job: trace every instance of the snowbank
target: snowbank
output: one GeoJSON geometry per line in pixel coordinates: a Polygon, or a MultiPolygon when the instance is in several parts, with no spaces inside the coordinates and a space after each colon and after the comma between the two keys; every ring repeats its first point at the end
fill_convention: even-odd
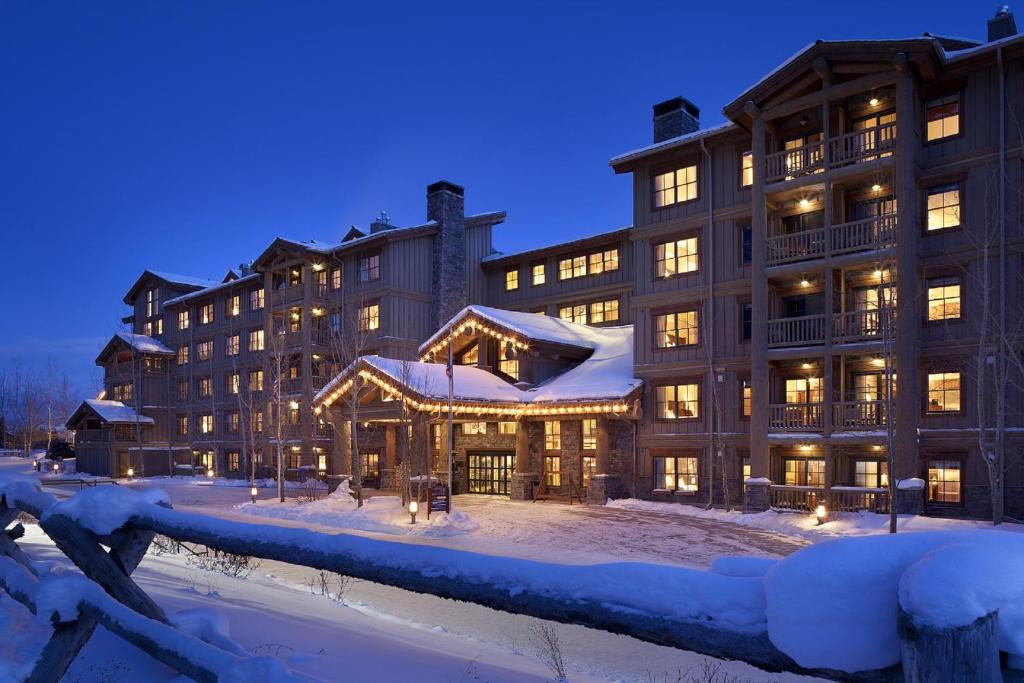
{"type": "Polygon", "coordinates": [[[418,514],[416,524],[410,524],[410,515],[398,496],[375,496],[364,499],[364,504],[361,508],[349,492],[348,482],[344,481],[335,492],[317,501],[303,503],[293,499],[280,503],[275,499],[243,504],[236,508],[241,512],[259,517],[300,521],[334,527],[429,538],[440,538],[461,535],[477,529],[478,525],[468,514],[458,511],[448,514],[435,512],[427,519],[425,504],[418,514]]]}
{"type": "Polygon", "coordinates": [[[794,554],[769,569],[764,580],[768,634],[773,644],[804,667],[837,669],[850,672],[884,668],[900,662],[900,643],[897,631],[897,599],[916,618],[937,625],[963,625],[995,609],[1007,609],[1006,620],[1001,610],[998,626],[1002,642],[1010,653],[1021,653],[1024,583],[1024,537],[1011,532],[928,532],[842,539],[811,546],[794,554]]]}
{"type": "Polygon", "coordinates": [[[105,535],[125,525],[128,519],[155,504],[169,506],[170,502],[166,493],[158,489],[153,489],[139,492],[120,486],[105,486],[85,489],[48,509],[40,521],[44,521],[52,515],[61,514],[75,520],[82,526],[99,535],[105,535]]]}

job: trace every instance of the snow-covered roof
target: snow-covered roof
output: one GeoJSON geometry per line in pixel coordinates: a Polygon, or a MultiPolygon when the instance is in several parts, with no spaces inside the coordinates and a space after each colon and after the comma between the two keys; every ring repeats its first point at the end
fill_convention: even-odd
{"type": "MultiPolygon", "coordinates": [[[[459,328],[465,323],[483,322],[532,342],[548,342],[579,348],[582,353],[590,352],[577,365],[533,387],[519,387],[486,370],[473,366],[457,365],[452,369],[455,401],[503,405],[511,411],[529,410],[529,406],[621,401],[630,397],[644,383],[633,376],[633,329],[632,325],[611,327],[591,327],[551,317],[479,306],[471,306],[464,309],[422,347],[421,351],[429,348],[433,340],[445,338],[450,327],[459,328]]],[[[357,372],[369,371],[386,377],[391,385],[402,385],[424,400],[440,402],[447,400],[448,386],[445,363],[404,361],[376,356],[364,356],[332,380],[314,399],[314,406],[330,405],[336,392],[357,372]]]]}
{"type": "Polygon", "coordinates": [[[637,158],[642,157],[648,154],[679,146],[718,134],[737,129],[737,125],[731,122],[727,122],[722,124],[702,129],[662,141],[624,153],[612,158],[609,163],[612,167],[637,158]]]}
{"type": "Polygon", "coordinates": [[[154,419],[140,414],[132,408],[119,401],[95,399],[86,399],[69,419],[67,424],[69,428],[78,421],[78,417],[85,407],[89,409],[105,422],[111,424],[154,424],[154,419]]]}
{"type": "Polygon", "coordinates": [[[507,259],[526,258],[535,253],[556,248],[566,251],[571,251],[576,244],[600,242],[603,238],[610,238],[618,234],[626,235],[631,230],[631,226],[626,227],[586,236],[575,240],[558,242],[517,252],[507,253],[497,251],[482,258],[480,262],[485,263],[507,259]]]}
{"type": "Polygon", "coordinates": [[[174,355],[174,352],[160,341],[146,335],[123,332],[118,332],[115,336],[123,341],[132,348],[141,353],[174,355]]]}
{"type": "Polygon", "coordinates": [[[164,302],[164,306],[172,306],[182,302],[205,296],[219,290],[251,281],[255,281],[262,277],[260,273],[252,273],[247,275],[223,282],[186,294],[170,299],[164,302]]]}
{"type": "Polygon", "coordinates": [[[218,284],[216,280],[172,273],[161,271],[148,270],[149,273],[170,283],[177,284],[200,287],[208,287],[218,284]]]}

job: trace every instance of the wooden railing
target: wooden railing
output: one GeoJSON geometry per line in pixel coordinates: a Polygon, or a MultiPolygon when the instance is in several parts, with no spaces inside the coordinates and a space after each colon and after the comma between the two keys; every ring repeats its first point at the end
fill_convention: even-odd
{"type": "Polygon", "coordinates": [[[896,136],[896,124],[893,122],[847,133],[830,139],[829,144],[829,167],[836,167],[869,161],[885,156],[890,156],[895,148],[896,136]]]}
{"type": "Polygon", "coordinates": [[[331,424],[327,423],[315,423],[314,428],[314,436],[318,438],[331,438],[333,435],[333,430],[331,424]]]}
{"type": "Polygon", "coordinates": [[[330,330],[324,327],[313,326],[311,329],[311,342],[317,345],[326,346],[330,345],[330,330]]]}
{"type": "Polygon", "coordinates": [[[110,430],[104,429],[80,429],[75,432],[75,444],[98,443],[108,443],[110,440],[110,430]]]}
{"type": "Polygon", "coordinates": [[[272,295],[272,303],[277,304],[288,303],[301,300],[304,295],[304,289],[302,285],[293,285],[273,290],[272,295]]]}
{"type": "Polygon", "coordinates": [[[768,321],[768,343],[770,347],[811,345],[824,343],[826,316],[822,314],[789,318],[776,319],[768,321]]]}
{"type": "Polygon", "coordinates": [[[783,404],[770,404],[769,428],[773,430],[798,431],[817,431],[822,429],[822,403],[785,403],[783,404]]]}
{"type": "Polygon", "coordinates": [[[769,503],[772,508],[777,510],[792,511],[813,512],[818,504],[825,501],[825,487],[800,486],[772,485],[769,490],[769,503]]]}
{"type": "Polygon", "coordinates": [[[771,265],[821,258],[825,255],[825,229],[813,229],[793,233],[777,235],[769,235],[766,242],[767,254],[767,262],[771,265]]]}
{"type": "Polygon", "coordinates": [[[884,514],[888,513],[890,509],[890,499],[888,489],[884,488],[875,488],[844,486],[834,486],[829,489],[827,505],[830,514],[845,512],[855,512],[866,511],[884,514]]]}
{"type": "Polygon", "coordinates": [[[786,180],[805,175],[822,172],[824,168],[824,144],[820,142],[813,142],[802,146],[768,154],[765,158],[765,183],[771,183],[786,180]]]}
{"type": "Polygon", "coordinates": [[[885,214],[855,221],[833,225],[831,229],[831,255],[835,255],[895,246],[896,232],[896,214],[885,214]]]}
{"type": "Polygon", "coordinates": [[[889,307],[874,309],[849,311],[833,314],[833,327],[832,334],[834,343],[842,343],[878,340],[886,335],[895,336],[895,310],[889,307]]]}
{"type": "Polygon", "coordinates": [[[282,380],[281,384],[282,392],[288,394],[293,394],[301,392],[302,386],[302,377],[298,378],[291,378],[282,380]]]}
{"type": "Polygon", "coordinates": [[[833,404],[833,420],[832,425],[833,429],[843,431],[874,430],[886,426],[886,401],[880,400],[862,400],[837,402],[833,404]]]}

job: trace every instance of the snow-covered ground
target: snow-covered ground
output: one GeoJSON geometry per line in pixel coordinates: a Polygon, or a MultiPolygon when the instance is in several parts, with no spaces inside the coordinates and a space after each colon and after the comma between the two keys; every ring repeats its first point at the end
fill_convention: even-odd
{"type": "MultiPolygon", "coordinates": [[[[539,681],[554,680],[534,645],[540,624],[556,629],[568,667],[570,681],[688,681],[685,671],[697,676],[705,662],[718,663],[700,655],[586,628],[556,624],[362,581],[351,581],[341,603],[311,592],[309,582],[316,579],[317,571],[277,562],[263,562],[247,579],[237,579],[189,566],[181,555],[147,556],[134,577],[167,611],[211,607],[226,616],[232,637],[250,652],[281,656],[291,668],[326,680],[421,681],[539,681]]],[[[406,543],[466,544],[482,549],[473,539],[483,528],[492,528],[504,534],[496,543],[508,554],[542,554],[547,561],[567,561],[559,546],[565,540],[577,544],[572,554],[594,562],[608,553],[626,555],[628,551],[616,546],[606,551],[583,543],[583,532],[567,533],[573,526],[607,527],[608,520],[588,516],[581,506],[530,505],[457,497],[456,506],[468,508],[469,518],[484,520],[479,529],[439,539],[397,536],[406,543]],[[511,531],[516,527],[529,527],[535,520],[552,517],[558,521],[528,533],[511,531]],[[517,535],[530,543],[517,545],[517,535]]],[[[103,681],[172,680],[172,673],[101,629],[72,668],[65,681],[103,681]]],[[[133,483],[140,489],[166,488],[175,506],[250,521],[261,521],[232,507],[249,501],[248,490],[182,478],[133,483]]],[[[48,627],[35,621],[28,612],[5,597],[0,597],[0,632],[12,634],[0,647],[0,680],[17,680],[12,671],[28,660],[45,639],[48,627]]],[[[725,662],[720,672],[747,681],[795,681],[812,679],[786,674],[768,674],[741,662],[725,662]]],[[[21,544],[34,559],[60,559],[59,554],[37,527],[31,526],[21,544]]],[[[601,543],[615,543],[615,534],[627,530],[629,512],[618,512],[625,517],[598,538],[601,543]]],[[[22,462],[0,462],[0,470],[24,472],[22,462]]],[[[267,518],[275,523],[320,528],[325,525],[267,518]]],[[[684,533],[683,540],[695,540],[711,530],[684,533]]],[[[704,564],[708,551],[687,558],[704,564]]],[[[263,489],[259,495],[266,501],[274,492],[263,489]]],[[[363,530],[366,536],[386,535],[363,530]]],[[[284,507],[299,508],[293,500],[284,507]]],[[[672,556],[658,555],[664,563],[672,556]]]]}

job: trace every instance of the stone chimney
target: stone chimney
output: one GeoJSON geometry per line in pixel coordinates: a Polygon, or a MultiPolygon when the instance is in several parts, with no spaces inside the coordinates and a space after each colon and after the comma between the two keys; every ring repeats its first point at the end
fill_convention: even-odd
{"type": "Polygon", "coordinates": [[[1007,5],[1002,5],[997,11],[994,17],[988,20],[987,25],[989,42],[1012,36],[1017,34],[1017,29],[1014,17],[1012,13],[1007,5]]]}
{"type": "Polygon", "coordinates": [[[682,97],[676,97],[653,106],[653,142],[657,143],[696,131],[699,127],[699,118],[700,110],[691,102],[682,97]]]}
{"type": "Polygon", "coordinates": [[[241,277],[247,276],[253,273],[251,263],[246,263],[242,262],[244,263],[239,264],[239,273],[241,277]]]}
{"type": "Polygon", "coordinates": [[[442,180],[427,186],[427,219],[437,223],[438,231],[434,238],[432,310],[433,328],[437,329],[467,305],[466,270],[466,240],[464,198],[464,187],[442,180]]]}

